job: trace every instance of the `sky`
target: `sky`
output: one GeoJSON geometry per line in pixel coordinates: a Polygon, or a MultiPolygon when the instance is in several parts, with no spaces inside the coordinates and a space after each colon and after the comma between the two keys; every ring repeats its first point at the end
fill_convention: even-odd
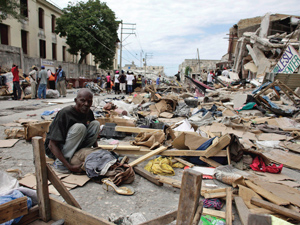
{"type": "MultiPolygon", "coordinates": [[[[138,66],[142,66],[141,55],[143,59],[147,53],[147,65],[156,66],[164,66],[165,74],[171,76],[177,73],[179,65],[186,59],[197,59],[197,49],[199,49],[200,60],[205,59],[220,60],[222,56],[227,53],[228,45],[228,37],[229,29],[241,19],[263,16],[267,13],[278,13],[294,15],[300,15],[300,7],[299,0],[210,0],[194,0],[196,1],[181,0],[104,0],[107,4],[115,13],[117,20],[121,20],[125,23],[136,24],[133,26],[123,24],[127,28],[135,27],[134,34],[129,35],[123,34],[122,66],[129,64],[133,61],[138,66]]],[[[67,7],[69,0],[47,0],[62,9],[67,7]]],[[[75,4],[78,1],[70,1],[75,4]]],[[[120,28],[118,32],[120,40],[120,28]]]]}

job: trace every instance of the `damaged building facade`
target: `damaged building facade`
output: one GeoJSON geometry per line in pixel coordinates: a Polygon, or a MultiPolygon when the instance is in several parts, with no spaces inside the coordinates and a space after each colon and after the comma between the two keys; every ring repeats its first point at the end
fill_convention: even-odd
{"type": "MultiPolygon", "coordinates": [[[[95,64],[93,55],[89,54],[86,58],[85,63],[79,65],[78,62],[80,57],[71,54],[67,51],[68,47],[65,37],[61,37],[55,33],[56,19],[60,17],[63,13],[62,10],[45,0],[29,1],[21,1],[25,8],[21,13],[26,17],[22,22],[12,18],[7,18],[0,23],[0,58],[2,69],[9,72],[12,64],[17,64],[24,73],[28,73],[31,69],[32,65],[40,66],[45,65],[46,69],[51,69],[53,73],[58,65],[62,65],[67,74],[67,78],[77,78],[83,76],[87,78],[96,78],[95,72],[101,72],[95,64]]],[[[117,60],[114,61],[114,68],[117,68],[117,60]]],[[[117,50],[115,59],[117,59],[117,50]]]]}
{"type": "Polygon", "coordinates": [[[296,16],[280,14],[270,14],[268,13],[262,17],[258,17],[240,20],[237,25],[230,29],[230,37],[232,37],[229,42],[229,50],[234,50],[232,57],[233,66],[232,69],[239,74],[240,78],[248,78],[249,73],[254,78],[264,77],[267,73],[271,73],[279,60],[289,45],[290,46],[297,50],[299,49],[299,26],[298,26],[300,17],[296,16]],[[236,38],[234,39],[234,34],[236,34],[236,38]]]}

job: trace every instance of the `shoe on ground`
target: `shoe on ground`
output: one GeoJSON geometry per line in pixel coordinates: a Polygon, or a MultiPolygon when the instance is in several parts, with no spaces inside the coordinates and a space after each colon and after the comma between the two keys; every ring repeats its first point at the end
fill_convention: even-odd
{"type": "Polygon", "coordinates": [[[63,174],[69,174],[72,172],[60,162],[55,161],[52,165],[52,166],[56,172],[63,174]]]}

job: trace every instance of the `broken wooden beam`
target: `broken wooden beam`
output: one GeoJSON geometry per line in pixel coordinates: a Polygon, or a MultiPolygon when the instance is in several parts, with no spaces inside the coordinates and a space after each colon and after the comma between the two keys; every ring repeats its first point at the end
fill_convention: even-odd
{"type": "Polygon", "coordinates": [[[248,225],[248,219],[250,212],[248,208],[245,204],[242,198],[240,197],[234,197],[236,208],[238,212],[240,220],[242,224],[243,225],[248,225]]]}
{"type": "Polygon", "coordinates": [[[200,221],[203,210],[203,201],[200,201],[198,206],[193,220],[192,225],[198,225],[200,221]]]}
{"type": "Polygon", "coordinates": [[[42,137],[37,136],[39,137],[33,137],[32,140],[35,167],[37,184],[36,185],[38,199],[39,211],[41,219],[46,222],[50,220],[51,218],[51,212],[49,196],[48,185],[47,172],[46,161],[44,143],[42,137]]]}
{"type": "Polygon", "coordinates": [[[126,150],[137,151],[141,150],[141,146],[124,145],[104,145],[98,144],[98,147],[93,149],[96,149],[94,150],[98,149],[113,150],[126,150]]]}
{"type": "Polygon", "coordinates": [[[230,188],[226,188],[226,225],[232,225],[232,189],[230,188]]]}
{"type": "Polygon", "coordinates": [[[299,213],[294,211],[294,210],[289,209],[282,206],[279,206],[273,203],[260,199],[253,197],[251,199],[251,203],[255,205],[272,211],[285,216],[289,218],[296,219],[294,220],[300,221],[300,215],[299,213]]]}
{"type": "Polygon", "coordinates": [[[26,225],[32,223],[34,221],[39,219],[39,209],[38,205],[35,206],[29,209],[27,214],[23,216],[21,220],[20,219],[19,224],[26,225]]]}
{"type": "MultiPolygon", "coordinates": [[[[203,156],[205,155],[205,151],[195,150],[166,150],[163,152],[159,153],[159,155],[166,156],[194,156],[198,157],[203,156]]],[[[147,149],[141,149],[140,151],[132,150],[123,150],[117,149],[113,151],[115,152],[123,155],[144,155],[154,151],[147,149]]],[[[223,150],[221,151],[214,156],[216,157],[226,157],[226,154],[227,156],[226,150],[223,150]]]]}
{"type": "Polygon", "coordinates": [[[221,166],[221,164],[211,159],[204,157],[206,156],[202,156],[201,155],[200,160],[206,163],[211,166],[217,168],[215,167],[221,166]]]}
{"type": "Polygon", "coordinates": [[[158,148],[158,149],[150,151],[150,152],[137,159],[130,163],[128,164],[133,167],[142,162],[153,156],[157,155],[166,150],[169,147],[162,146],[158,148]]]}
{"type": "Polygon", "coordinates": [[[89,224],[94,225],[98,224],[107,225],[115,225],[115,224],[104,219],[95,216],[91,214],[68,204],[61,202],[58,200],[54,198],[50,197],[51,213],[51,219],[54,220],[59,220],[63,218],[65,220],[65,224],[75,224],[73,225],[80,224],[89,224]]]}
{"type": "Polygon", "coordinates": [[[181,181],[177,180],[174,179],[169,177],[158,175],[157,174],[156,179],[160,182],[166,184],[168,184],[176,188],[181,188],[181,181]]]}
{"type": "Polygon", "coordinates": [[[214,143],[210,146],[203,152],[205,152],[204,156],[207,158],[214,156],[228,145],[230,144],[231,138],[229,134],[227,134],[223,136],[215,143],[214,143]]]}
{"type": "Polygon", "coordinates": [[[199,200],[200,196],[202,179],[202,174],[199,172],[189,169],[185,170],[184,169],[182,180],[182,186],[180,193],[180,197],[178,207],[177,219],[176,224],[178,225],[187,224],[191,224],[193,221],[197,208],[199,204],[199,200]]]}
{"type": "Polygon", "coordinates": [[[47,172],[48,178],[49,180],[56,189],[67,203],[71,205],[80,209],[81,209],[80,205],[79,204],[75,199],[70,193],[59,178],[57,176],[49,164],[47,164],[47,172]]]}
{"type": "Polygon", "coordinates": [[[255,184],[248,180],[245,180],[246,185],[258,194],[272,202],[278,205],[289,205],[290,203],[290,202],[282,198],[277,196],[265,189],[255,184]]]}
{"type": "Polygon", "coordinates": [[[156,176],[144,169],[138,166],[136,166],[133,168],[136,173],[153,183],[159,186],[163,186],[163,183],[158,180],[156,176]]]}
{"type": "Polygon", "coordinates": [[[174,158],[175,160],[185,165],[190,167],[190,168],[194,167],[194,164],[191,163],[181,158],[175,157],[174,158]]]}
{"type": "Polygon", "coordinates": [[[140,224],[138,225],[151,225],[164,224],[168,224],[174,221],[175,219],[176,221],[177,215],[177,210],[169,213],[168,213],[165,215],[154,219],[140,224]]]}
{"type": "Polygon", "coordinates": [[[26,196],[24,197],[18,198],[0,205],[0,224],[2,224],[6,222],[24,215],[28,213],[27,201],[27,197],[26,196]]]}

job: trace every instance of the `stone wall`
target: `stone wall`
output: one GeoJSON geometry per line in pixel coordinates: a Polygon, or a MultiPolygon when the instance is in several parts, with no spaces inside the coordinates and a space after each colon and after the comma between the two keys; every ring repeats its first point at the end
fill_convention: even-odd
{"type": "MultiPolygon", "coordinates": [[[[41,64],[41,58],[32,58],[22,54],[19,48],[11,46],[5,45],[0,45],[0,64],[3,70],[10,70],[13,64],[19,65],[19,68],[23,70],[23,73],[28,74],[32,66],[34,65],[40,68],[41,64]]],[[[101,70],[97,70],[96,66],[93,66],[85,64],[79,64],[68,62],[64,62],[53,60],[48,60],[53,62],[54,67],[61,65],[64,71],[66,72],[67,78],[77,78],[81,77],[88,78],[97,78],[96,72],[100,73],[105,74],[105,71],[101,70]]]]}

